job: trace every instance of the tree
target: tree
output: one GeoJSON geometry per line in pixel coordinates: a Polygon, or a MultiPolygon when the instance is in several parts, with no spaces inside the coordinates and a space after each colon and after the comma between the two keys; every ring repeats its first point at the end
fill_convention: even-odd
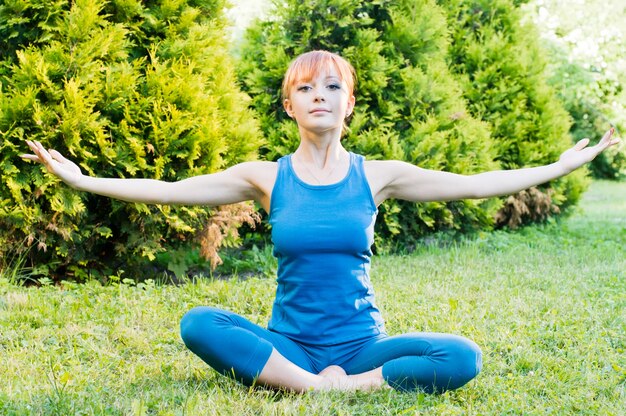
{"type": "MultiPolygon", "coordinates": [[[[518,6],[520,2],[511,0],[467,0],[463,1],[439,0],[448,12],[449,26],[452,30],[452,47],[448,50],[451,69],[462,82],[464,96],[468,101],[470,113],[475,117],[489,123],[497,148],[497,159],[504,168],[511,169],[546,164],[556,161],[561,153],[572,145],[569,133],[570,121],[567,113],[560,102],[554,89],[547,84],[546,60],[538,42],[538,35],[532,26],[523,24],[521,20],[522,14],[518,6]]],[[[577,202],[585,187],[585,170],[580,170],[563,178],[507,198],[505,206],[498,212],[497,219],[499,224],[514,227],[526,222],[542,220],[577,202]]]]}
{"type": "MultiPolygon", "coordinates": [[[[266,22],[257,22],[248,32],[242,50],[240,77],[260,118],[262,128],[268,143],[261,151],[271,161],[296,149],[299,140],[296,124],[282,111],[280,88],[283,75],[290,61],[296,56],[306,51],[321,49],[337,52],[353,64],[357,73],[357,105],[343,144],[349,149],[372,158],[398,159],[408,161],[423,167],[469,174],[497,167],[495,150],[486,124],[472,117],[467,110],[459,84],[448,70],[445,59],[449,44],[444,11],[432,1],[348,1],[344,0],[304,1],[287,0],[276,4],[273,17],[266,22]]],[[[395,201],[386,202],[381,208],[377,234],[388,240],[407,243],[434,230],[488,227],[498,206],[498,200],[418,204],[395,201]]]]}
{"type": "Polygon", "coordinates": [[[117,0],[87,0],[46,2],[7,0],[0,7],[0,33],[2,90],[0,94],[0,130],[2,134],[0,175],[7,186],[0,189],[0,252],[4,260],[25,252],[36,273],[81,278],[119,273],[118,269],[143,264],[165,249],[185,246],[191,240],[209,232],[208,223],[211,211],[201,207],[150,206],[125,203],[93,195],[78,193],[58,184],[38,166],[25,163],[17,156],[25,151],[24,139],[37,140],[73,158],[87,174],[124,178],[144,177],[172,181],[199,174],[212,172],[254,157],[261,141],[256,121],[247,107],[248,98],[239,91],[225,40],[224,0],[161,1],[117,0]]]}
{"type": "MultiPolygon", "coordinates": [[[[549,57],[549,82],[556,90],[573,120],[571,131],[574,141],[587,137],[596,142],[609,125],[614,125],[620,134],[626,127],[626,53],[623,47],[626,33],[622,23],[626,17],[626,11],[620,1],[612,0],[600,2],[574,2],[559,0],[529,1],[524,9],[539,29],[549,57]]],[[[626,177],[626,153],[623,146],[609,149],[598,156],[589,166],[594,177],[606,179],[618,179],[626,177]]]]}

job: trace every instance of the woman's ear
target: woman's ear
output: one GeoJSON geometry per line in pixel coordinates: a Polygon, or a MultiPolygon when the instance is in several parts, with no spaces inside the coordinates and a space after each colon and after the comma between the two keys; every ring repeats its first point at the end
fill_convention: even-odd
{"type": "Polygon", "coordinates": [[[346,111],[346,118],[352,115],[354,108],[356,99],[355,101],[355,98],[353,94],[349,99],[346,111]]]}
{"type": "Polygon", "coordinates": [[[293,111],[291,103],[289,99],[284,99],[283,104],[284,109],[288,115],[289,117],[293,118],[293,111]]]}

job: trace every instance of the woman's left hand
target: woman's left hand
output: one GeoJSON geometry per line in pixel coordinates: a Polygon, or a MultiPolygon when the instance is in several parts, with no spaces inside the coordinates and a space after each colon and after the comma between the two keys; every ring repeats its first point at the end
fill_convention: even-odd
{"type": "Polygon", "coordinates": [[[581,140],[568,150],[561,154],[559,161],[566,173],[570,172],[589,162],[608,147],[619,143],[620,139],[616,138],[612,138],[614,132],[614,128],[610,128],[596,145],[587,148],[590,140],[587,138],[581,140]]]}

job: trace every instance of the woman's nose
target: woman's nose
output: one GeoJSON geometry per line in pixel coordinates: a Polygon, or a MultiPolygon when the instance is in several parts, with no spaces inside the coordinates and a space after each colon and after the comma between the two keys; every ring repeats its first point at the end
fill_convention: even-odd
{"type": "Polygon", "coordinates": [[[320,90],[316,89],[314,99],[317,101],[325,101],[325,97],[324,96],[320,90]]]}

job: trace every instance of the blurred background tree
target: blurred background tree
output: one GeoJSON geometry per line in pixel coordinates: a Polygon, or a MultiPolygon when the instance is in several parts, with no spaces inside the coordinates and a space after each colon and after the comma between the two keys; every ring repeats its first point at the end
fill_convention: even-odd
{"type": "MultiPolygon", "coordinates": [[[[538,28],[545,48],[549,51],[549,83],[554,86],[573,120],[571,133],[575,141],[588,137],[593,141],[598,140],[609,125],[615,126],[618,135],[623,135],[626,127],[626,29],[626,5],[623,0],[590,1],[586,0],[532,0],[522,7],[528,17],[538,28]]],[[[611,148],[598,157],[589,165],[594,177],[608,179],[623,179],[626,175],[626,147],[623,143],[618,147],[611,148]]]]}

